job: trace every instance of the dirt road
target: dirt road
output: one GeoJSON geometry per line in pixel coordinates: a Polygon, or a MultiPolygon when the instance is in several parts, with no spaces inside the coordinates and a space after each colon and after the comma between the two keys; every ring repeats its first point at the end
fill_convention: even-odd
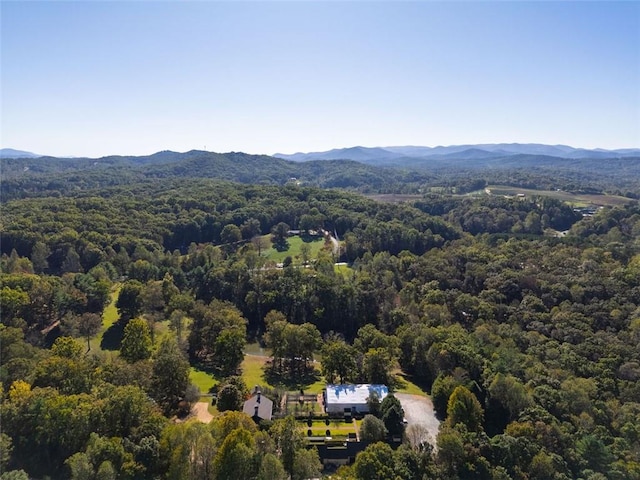
{"type": "Polygon", "coordinates": [[[208,412],[208,408],[209,402],[197,402],[192,409],[192,415],[198,418],[198,420],[204,423],[208,423],[212,420],[213,416],[208,412]]]}

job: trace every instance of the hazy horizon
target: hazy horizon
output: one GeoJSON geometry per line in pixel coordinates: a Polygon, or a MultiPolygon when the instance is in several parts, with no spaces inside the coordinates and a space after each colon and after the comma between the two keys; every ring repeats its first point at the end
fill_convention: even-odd
{"type": "Polygon", "coordinates": [[[33,2],[6,2],[2,2],[1,146],[52,156],[98,157],[110,155],[148,155],[162,150],[187,151],[194,149],[220,152],[239,151],[257,154],[316,152],[356,146],[426,146],[501,143],[535,143],[610,150],[640,147],[640,2],[33,2]]]}

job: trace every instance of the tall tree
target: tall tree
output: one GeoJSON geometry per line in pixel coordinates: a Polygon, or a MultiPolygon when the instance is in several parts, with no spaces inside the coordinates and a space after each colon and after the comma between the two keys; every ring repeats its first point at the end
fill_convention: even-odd
{"type": "Polygon", "coordinates": [[[31,259],[35,273],[42,273],[46,271],[49,267],[48,259],[51,254],[51,250],[49,248],[43,241],[38,241],[34,244],[31,255],[31,259]]]}
{"type": "Polygon", "coordinates": [[[120,352],[121,356],[130,363],[150,358],[152,351],[152,341],[149,327],[146,321],[140,318],[134,318],[128,322],[124,329],[120,352]]]}
{"type": "Polygon", "coordinates": [[[482,429],[483,411],[482,407],[474,394],[463,386],[457,386],[454,390],[449,399],[447,407],[447,421],[450,425],[454,426],[459,423],[463,424],[471,431],[479,431],[482,429]]]}
{"type": "Polygon", "coordinates": [[[357,351],[351,346],[341,339],[332,339],[323,344],[321,352],[322,354],[322,366],[323,374],[327,380],[332,384],[337,376],[341,383],[349,382],[354,380],[358,377],[357,364],[357,351]]]}
{"type": "Polygon", "coordinates": [[[288,233],[290,229],[289,225],[283,222],[280,222],[272,228],[272,242],[276,248],[286,248],[287,242],[288,233]]]}
{"type": "Polygon", "coordinates": [[[129,280],[125,282],[120,290],[118,298],[116,302],[116,307],[121,318],[126,321],[140,314],[143,306],[142,291],[142,284],[136,280],[129,280]]]}
{"type": "Polygon", "coordinates": [[[381,417],[388,432],[392,435],[398,435],[402,433],[404,429],[403,419],[404,417],[404,413],[400,401],[393,394],[389,394],[381,401],[380,410],[381,417]]]}
{"type": "Polygon", "coordinates": [[[95,313],[87,312],[83,313],[79,319],[77,328],[79,333],[86,338],[87,342],[87,352],[91,349],[90,343],[90,339],[94,336],[99,332],[102,325],[102,320],[101,316],[95,313]]]}
{"type": "Polygon", "coordinates": [[[189,382],[189,364],[184,354],[180,349],[175,339],[171,337],[164,337],[153,360],[153,371],[151,387],[151,394],[165,412],[173,412],[182,398],[184,398],[189,382]]]}
{"type": "Polygon", "coordinates": [[[394,460],[393,451],[390,446],[385,443],[377,442],[369,446],[357,455],[353,468],[358,480],[395,480],[396,476],[394,470],[394,460]]]}
{"type": "Polygon", "coordinates": [[[360,428],[360,439],[364,441],[369,441],[373,442],[382,441],[385,439],[387,431],[384,422],[373,415],[369,414],[364,416],[360,428]]]}

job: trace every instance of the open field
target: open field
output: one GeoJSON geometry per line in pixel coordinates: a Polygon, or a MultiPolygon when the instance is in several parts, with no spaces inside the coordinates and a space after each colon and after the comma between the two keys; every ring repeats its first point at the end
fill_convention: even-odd
{"type": "Polygon", "coordinates": [[[398,203],[419,200],[423,199],[423,195],[419,194],[366,194],[365,197],[384,203],[398,203]]]}
{"type": "Polygon", "coordinates": [[[583,194],[575,194],[563,191],[536,190],[523,188],[500,185],[491,185],[487,187],[493,195],[515,196],[522,193],[526,196],[545,196],[557,199],[577,207],[594,206],[610,206],[623,205],[632,202],[632,200],[624,197],[609,195],[583,194]]]}
{"type": "MultiPolygon", "coordinates": [[[[324,238],[322,237],[310,237],[292,236],[287,239],[288,245],[289,245],[287,250],[279,251],[272,246],[263,252],[263,256],[277,263],[282,263],[286,257],[290,256],[293,260],[294,264],[302,264],[301,246],[304,244],[310,245],[311,249],[309,255],[309,259],[315,259],[325,245],[324,238]]],[[[271,246],[270,235],[263,236],[269,243],[271,246]]]]}
{"type": "Polygon", "coordinates": [[[197,386],[203,394],[208,393],[211,388],[218,382],[213,375],[209,373],[192,366],[191,366],[190,370],[189,375],[190,382],[197,386]]]}
{"type": "MultiPolygon", "coordinates": [[[[488,188],[493,195],[512,196],[523,194],[526,196],[544,196],[554,198],[570,204],[575,207],[602,206],[612,206],[623,205],[634,201],[625,197],[610,195],[584,194],[575,194],[563,191],[538,190],[502,185],[489,185],[488,188]]],[[[413,194],[374,194],[365,196],[377,201],[387,203],[393,203],[408,202],[422,199],[423,195],[413,194]]],[[[480,191],[471,192],[463,196],[486,195],[486,190],[478,190],[480,191]]]]}

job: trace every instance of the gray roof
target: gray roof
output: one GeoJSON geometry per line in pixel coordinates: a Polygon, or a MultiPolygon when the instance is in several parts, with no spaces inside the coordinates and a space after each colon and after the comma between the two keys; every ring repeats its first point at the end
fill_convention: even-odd
{"type": "Polygon", "coordinates": [[[273,403],[270,399],[259,393],[252,395],[252,397],[243,403],[243,412],[251,417],[258,417],[265,420],[271,420],[272,417],[273,403]],[[256,406],[258,407],[256,415],[256,406]]]}

